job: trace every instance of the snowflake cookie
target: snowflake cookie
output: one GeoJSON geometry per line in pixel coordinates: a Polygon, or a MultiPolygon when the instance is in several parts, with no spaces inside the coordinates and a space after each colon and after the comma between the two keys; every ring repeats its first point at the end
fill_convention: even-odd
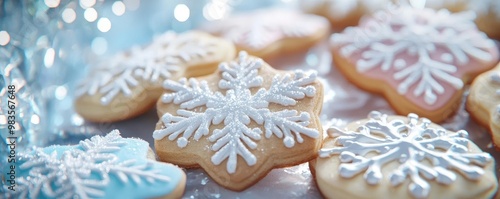
{"type": "Polygon", "coordinates": [[[178,82],[166,80],[163,86],[167,91],[157,103],[158,113],[161,118],[153,134],[156,150],[160,160],[177,164],[186,167],[201,167],[220,185],[233,190],[242,190],[250,186],[266,175],[272,168],[296,165],[313,159],[316,155],[315,150],[319,149],[322,135],[318,116],[322,106],[323,94],[322,86],[316,78],[316,73],[300,71],[287,72],[275,70],[259,58],[253,57],[242,51],[236,60],[222,63],[214,74],[200,78],[182,79],[178,82]]]}
{"type": "Polygon", "coordinates": [[[15,164],[15,170],[16,176],[14,186],[8,187],[6,182],[3,188],[7,191],[7,198],[59,198],[63,199],[78,198],[181,198],[185,185],[185,173],[178,167],[170,164],[154,161],[154,155],[148,143],[142,140],[133,138],[122,138],[117,129],[103,137],[98,135],[82,141],[78,145],[66,146],[55,145],[44,148],[36,148],[32,151],[18,154],[15,164]]]}
{"type": "Polygon", "coordinates": [[[320,157],[310,163],[310,167],[315,175],[320,191],[328,198],[437,198],[490,198],[495,194],[498,185],[494,169],[494,161],[490,154],[481,151],[472,141],[467,138],[468,134],[464,129],[457,132],[448,131],[424,118],[419,118],[416,114],[410,113],[407,117],[399,116],[390,116],[374,111],[368,115],[368,119],[352,122],[344,130],[332,127],[327,130],[329,137],[324,140],[323,147],[319,152],[320,157]]]}
{"type": "Polygon", "coordinates": [[[230,40],[234,42],[238,49],[246,51],[251,55],[264,58],[268,58],[283,52],[299,51],[309,48],[327,36],[330,29],[328,21],[322,17],[314,15],[301,13],[294,10],[278,9],[274,8],[272,9],[263,9],[235,15],[223,20],[210,22],[204,25],[202,29],[230,40]]]}
{"type": "Polygon", "coordinates": [[[475,79],[471,85],[469,95],[466,103],[466,107],[469,112],[476,121],[482,125],[490,129],[493,139],[493,141],[497,147],[500,146],[500,65],[497,65],[497,67],[491,70],[480,75],[475,79]]]}
{"type": "Polygon", "coordinates": [[[406,6],[402,6],[377,12],[362,21],[358,27],[347,28],[341,33],[332,35],[331,40],[332,51],[335,64],[351,82],[364,89],[373,92],[383,94],[395,110],[400,114],[416,113],[435,122],[442,122],[458,108],[465,85],[474,77],[483,72],[492,68],[498,61],[498,51],[494,42],[486,37],[484,33],[479,32],[473,22],[474,12],[465,12],[452,14],[446,10],[416,9],[406,6]]]}
{"type": "Polygon", "coordinates": [[[141,114],[153,107],[157,99],[161,96],[162,90],[161,84],[164,80],[169,79],[177,80],[181,77],[190,77],[204,75],[212,73],[220,62],[233,59],[236,51],[233,44],[226,40],[214,37],[206,33],[194,31],[180,34],[168,32],[155,38],[150,45],[143,47],[134,47],[126,52],[119,53],[98,65],[77,89],[75,107],[76,111],[87,120],[98,122],[109,122],[127,119],[141,114]]]}

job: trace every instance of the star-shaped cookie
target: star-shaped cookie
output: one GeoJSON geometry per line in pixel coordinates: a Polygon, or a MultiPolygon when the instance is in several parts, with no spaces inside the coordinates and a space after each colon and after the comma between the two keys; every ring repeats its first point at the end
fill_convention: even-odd
{"type": "Polygon", "coordinates": [[[260,59],[249,55],[245,52],[241,52],[235,61],[221,63],[218,71],[205,77],[186,79],[182,79],[178,82],[168,80],[164,82],[165,93],[157,104],[160,119],[153,134],[156,150],[160,160],[191,168],[201,167],[219,184],[230,189],[240,191],[256,183],[274,168],[296,165],[313,159],[316,155],[315,150],[319,149],[322,136],[322,129],[318,116],[322,106],[323,89],[314,72],[294,71],[276,71],[260,59]]]}

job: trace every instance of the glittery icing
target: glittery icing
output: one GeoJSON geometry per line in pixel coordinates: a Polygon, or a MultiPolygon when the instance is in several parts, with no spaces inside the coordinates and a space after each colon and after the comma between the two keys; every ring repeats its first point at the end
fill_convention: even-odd
{"type": "Polygon", "coordinates": [[[120,93],[127,97],[132,96],[132,88],[140,85],[140,80],[145,80],[153,83],[167,79],[175,73],[187,62],[205,57],[212,53],[215,49],[216,44],[209,41],[202,41],[195,34],[190,32],[178,35],[173,32],[167,32],[155,38],[151,45],[144,47],[133,47],[130,51],[120,53],[99,65],[93,73],[77,88],[77,96],[88,95],[95,95],[99,93],[103,95],[100,100],[102,105],[108,105],[120,93]]]}
{"type": "Polygon", "coordinates": [[[16,161],[17,185],[16,190],[8,193],[12,198],[131,198],[153,198],[163,196],[172,192],[182,179],[183,173],[181,169],[172,165],[146,159],[149,148],[148,143],[142,140],[129,138],[122,138],[116,129],[104,137],[98,136],[82,141],[78,145],[68,146],[52,146],[44,148],[37,148],[30,152],[19,154],[16,161]]]}
{"type": "Polygon", "coordinates": [[[434,180],[441,184],[448,185],[454,182],[458,173],[470,180],[478,180],[484,173],[483,167],[492,160],[491,155],[483,152],[477,153],[470,153],[468,146],[470,140],[466,138],[468,134],[463,130],[451,133],[441,128],[433,128],[429,126],[431,122],[425,118],[420,119],[414,114],[409,114],[407,122],[398,119],[387,121],[387,115],[374,111],[369,114],[369,121],[365,122],[355,131],[345,131],[335,128],[328,129],[328,137],[335,138],[336,146],[332,148],[324,148],[320,150],[319,154],[322,159],[334,155],[339,155],[340,160],[339,175],[345,178],[350,178],[363,172],[363,176],[368,184],[377,185],[384,178],[389,178],[392,186],[402,185],[407,179],[411,180],[408,186],[410,194],[416,198],[423,198],[428,197],[431,187],[428,181],[434,180]],[[401,165],[387,175],[382,172],[383,166],[395,161],[401,165]],[[370,153],[375,153],[378,155],[366,155],[370,153]]]}
{"type": "Polygon", "coordinates": [[[250,89],[263,86],[263,78],[258,75],[263,60],[248,57],[247,52],[240,52],[238,61],[223,63],[219,66],[222,78],[217,84],[220,89],[226,90],[225,94],[211,91],[206,81],[198,81],[194,78],[188,79],[182,79],[179,83],[167,79],[164,83],[164,88],[174,92],[163,94],[162,103],[168,103],[181,104],[176,116],[169,113],[164,114],[161,119],[165,128],[154,131],[153,136],[157,141],[166,137],[170,140],[177,140],[178,147],[186,147],[189,143],[188,139],[198,140],[204,136],[208,136],[209,141],[214,143],[210,149],[216,153],[210,158],[213,164],[218,165],[228,158],[226,168],[228,173],[234,173],[237,166],[237,156],[242,157],[248,165],[253,166],[258,161],[251,150],[255,150],[258,146],[256,142],[261,139],[263,131],[266,138],[273,136],[283,139],[283,144],[288,148],[293,147],[296,142],[303,143],[302,135],[314,138],[320,137],[318,131],[307,127],[310,122],[311,116],[306,112],[299,112],[295,110],[284,109],[279,111],[271,111],[269,107],[271,103],[287,106],[294,106],[301,99],[314,96],[316,92],[315,87],[311,85],[316,79],[316,73],[306,73],[302,71],[295,71],[293,76],[289,74],[283,75],[275,75],[269,89],[261,88],[253,94],[250,89]],[[224,123],[223,129],[216,129],[211,133],[209,129],[211,125],[215,125],[224,123]],[[252,121],[264,127],[263,129],[247,127],[252,121]],[[200,107],[207,107],[203,113],[195,110],[200,107]]]}
{"type": "Polygon", "coordinates": [[[404,6],[394,8],[374,13],[373,17],[367,18],[357,27],[347,28],[343,33],[331,35],[331,44],[339,51],[340,55],[354,61],[357,71],[364,76],[373,77],[379,79],[383,79],[409,100],[422,107],[426,107],[446,103],[453,94],[464,87],[462,76],[478,67],[486,67],[497,59],[497,55],[490,52],[496,52],[494,42],[486,37],[484,33],[478,31],[474,23],[475,16],[473,12],[451,13],[446,10],[416,9],[404,6]]]}

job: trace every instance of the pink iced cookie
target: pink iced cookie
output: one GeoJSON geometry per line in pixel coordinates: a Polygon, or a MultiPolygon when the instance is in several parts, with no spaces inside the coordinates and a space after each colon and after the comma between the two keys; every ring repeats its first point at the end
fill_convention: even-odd
{"type": "Polygon", "coordinates": [[[446,10],[435,11],[430,9],[416,9],[402,6],[376,12],[371,16],[364,19],[358,27],[347,28],[343,33],[331,35],[331,43],[334,60],[338,68],[356,85],[371,92],[383,94],[395,110],[400,114],[416,113],[437,122],[442,121],[455,111],[459,104],[464,86],[479,74],[493,67],[498,61],[498,51],[493,41],[487,38],[485,34],[477,30],[474,21],[474,14],[470,12],[452,14],[446,10]]]}
{"type": "Polygon", "coordinates": [[[231,16],[226,19],[219,21],[210,22],[204,25],[202,29],[211,33],[233,41],[239,50],[243,50],[254,56],[266,58],[284,52],[296,51],[309,48],[328,35],[329,29],[329,22],[324,18],[319,16],[308,14],[304,14],[294,10],[276,9],[263,9],[231,16]]]}

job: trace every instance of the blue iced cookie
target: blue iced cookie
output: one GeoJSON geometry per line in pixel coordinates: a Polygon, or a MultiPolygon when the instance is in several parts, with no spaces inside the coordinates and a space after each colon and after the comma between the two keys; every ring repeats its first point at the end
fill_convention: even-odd
{"type": "Polygon", "coordinates": [[[82,141],[78,145],[68,146],[60,146],[56,145],[43,148],[37,148],[30,152],[19,154],[16,159],[15,167],[15,183],[6,182],[4,186],[9,198],[132,198],[180,198],[184,191],[186,178],[184,171],[174,165],[154,161],[154,154],[150,148],[148,143],[140,139],[130,138],[122,138],[118,130],[114,130],[104,137],[98,135],[82,141]]]}

